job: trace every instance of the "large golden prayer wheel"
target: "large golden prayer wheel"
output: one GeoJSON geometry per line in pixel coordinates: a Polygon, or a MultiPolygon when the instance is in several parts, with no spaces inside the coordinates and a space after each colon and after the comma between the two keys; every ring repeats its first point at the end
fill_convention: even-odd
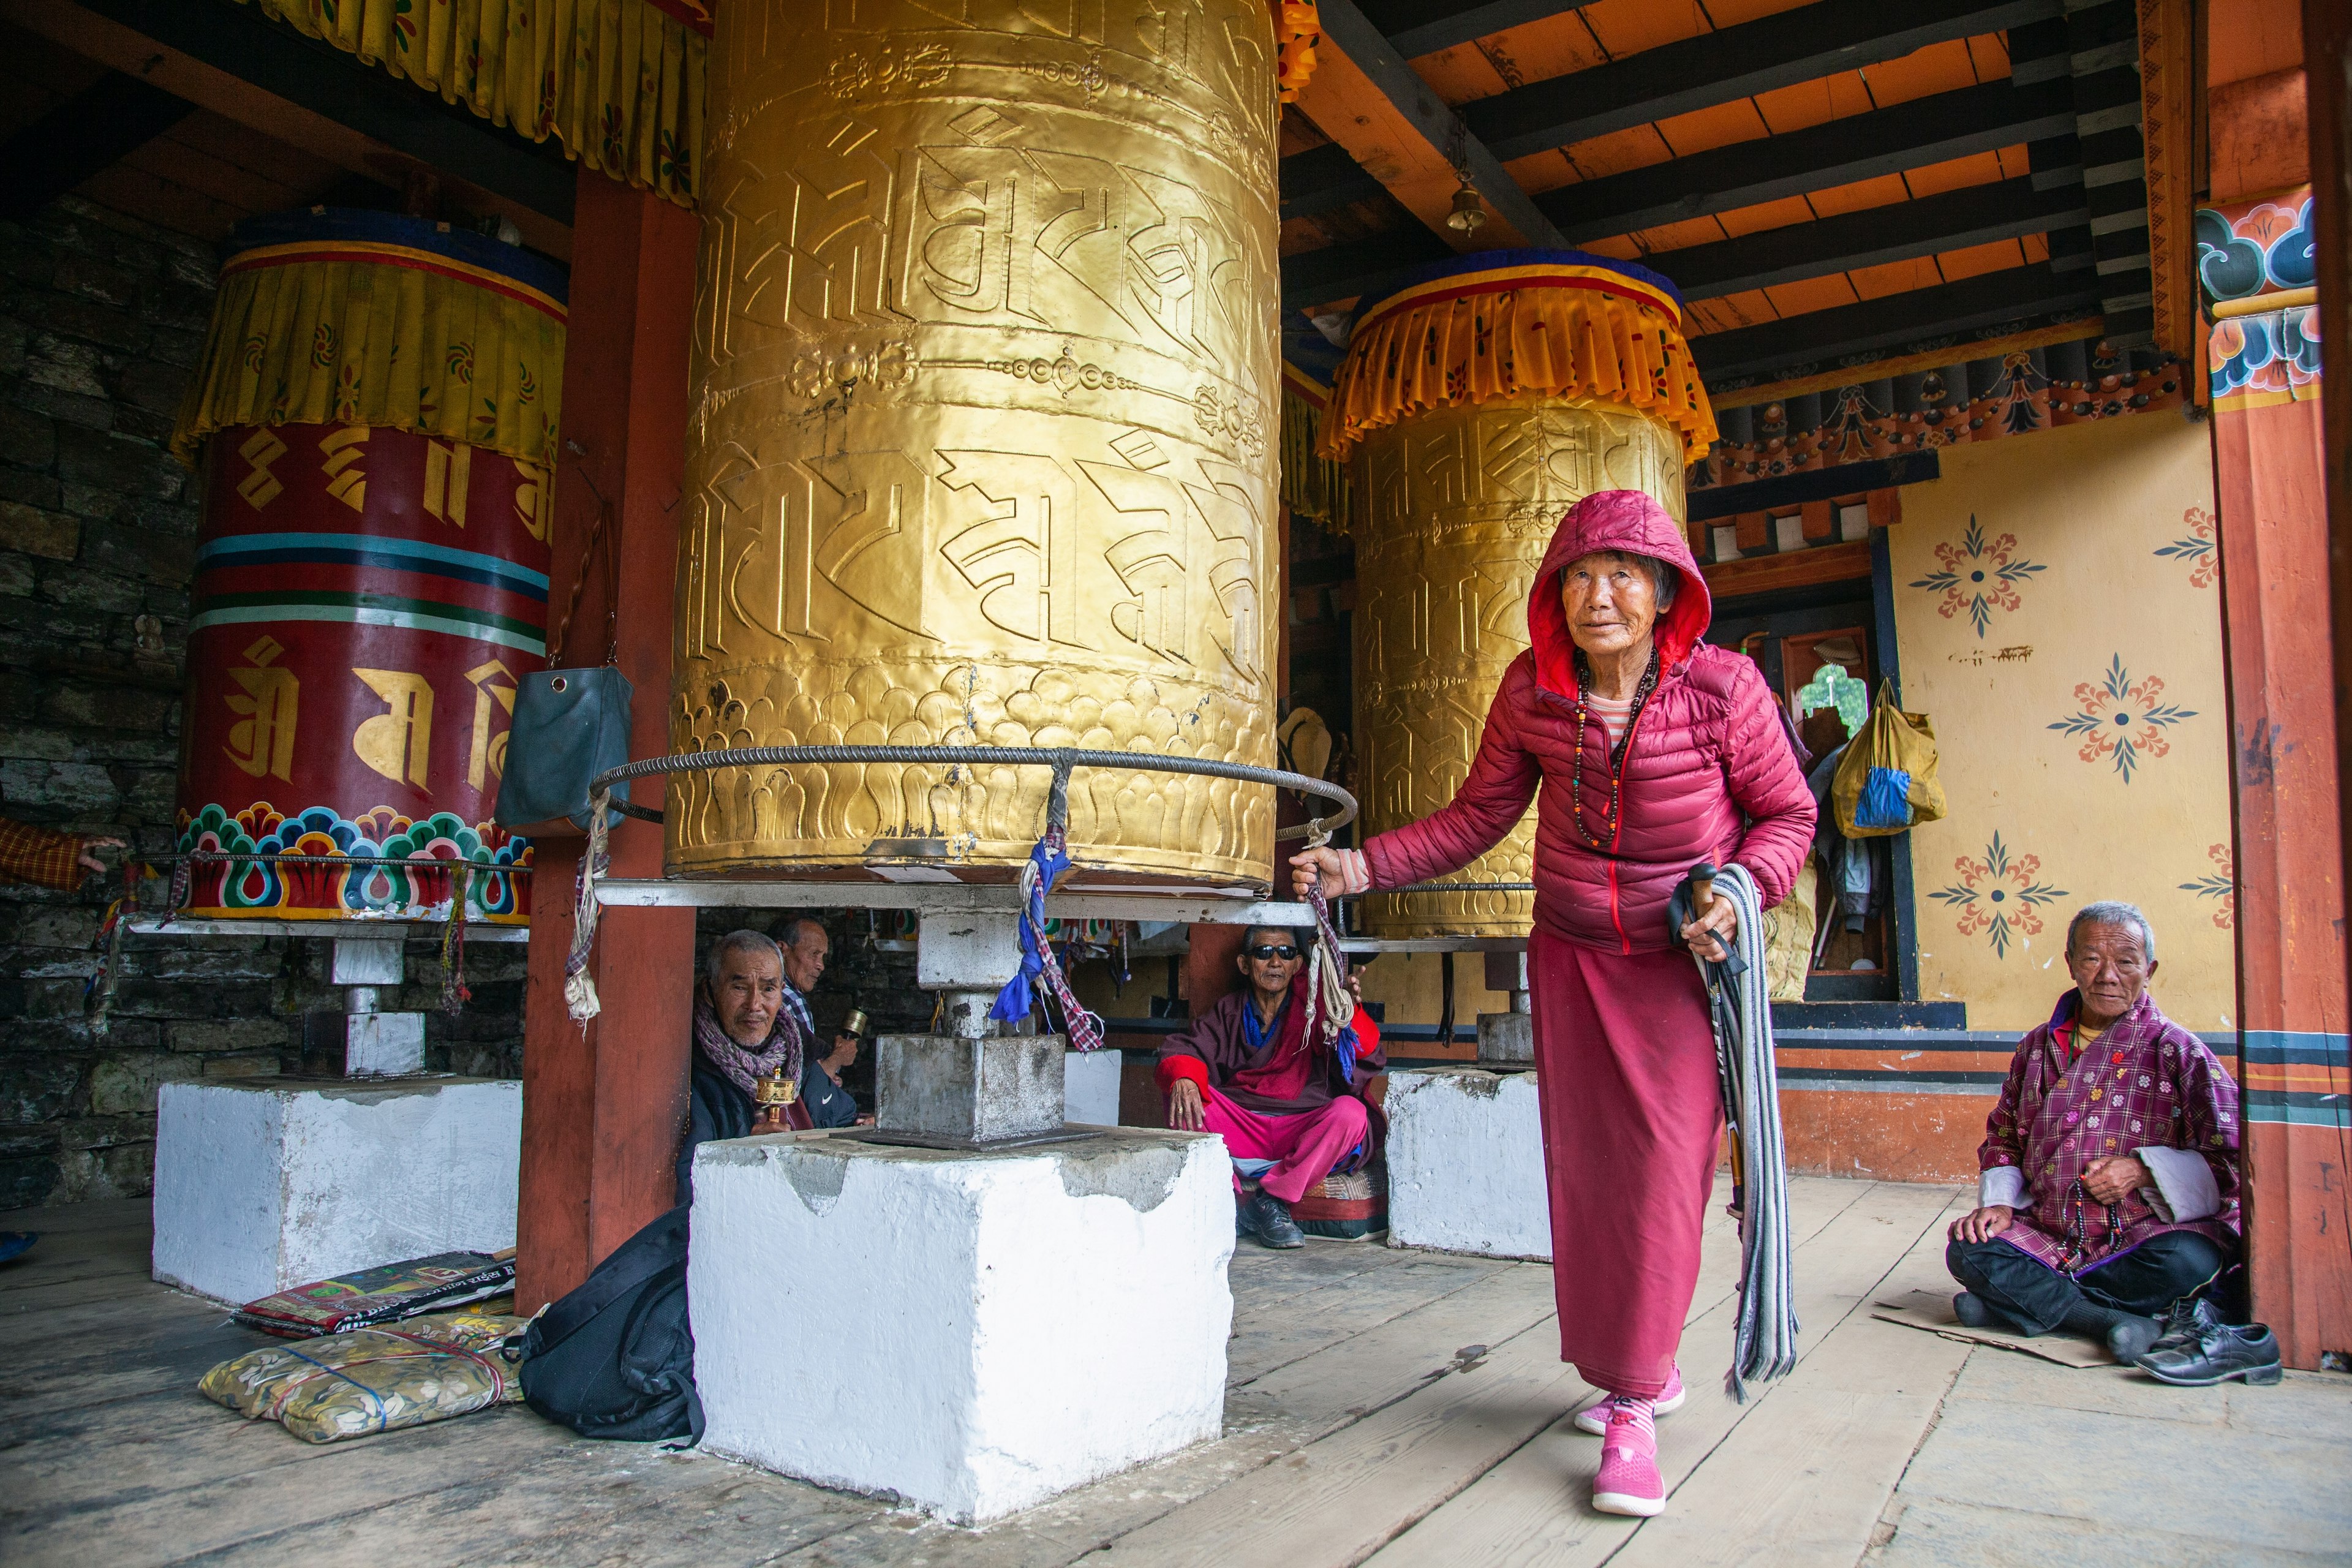
{"type": "MultiPolygon", "coordinates": [[[[677,752],[781,744],[1063,745],[1272,765],[1276,383],[1274,32],[1264,0],[1217,0],[1176,10],[1059,5],[926,7],[908,0],[740,0],[717,13],[671,735],[677,752]]],[[[675,872],[904,876],[919,866],[981,880],[1009,876],[1043,829],[1050,776],[1044,769],[858,764],[678,773],[668,785],[668,862],[675,872]]],[[[1199,778],[1084,769],[1071,788],[1070,853],[1093,876],[1228,885],[1268,879],[1275,814],[1271,789],[1199,778]]]]}
{"type": "MultiPolygon", "coordinates": [[[[1669,283],[1643,268],[1559,251],[1483,253],[1425,269],[1361,310],[1325,418],[1325,451],[1351,454],[1359,601],[1354,617],[1356,730],[1366,835],[1410,823],[1447,804],[1466,776],[1502,675],[1528,644],[1528,598],[1551,535],[1570,505],[1601,489],[1640,489],[1684,518],[1684,466],[1714,438],[1713,422],[1679,329],[1679,302],[1669,283]]],[[[1381,937],[1524,935],[1532,921],[1532,893],[1485,891],[1368,898],[1361,914],[1366,931],[1381,937]]],[[[1449,881],[1523,883],[1533,879],[1533,811],[1515,831],[1449,881]]]]}

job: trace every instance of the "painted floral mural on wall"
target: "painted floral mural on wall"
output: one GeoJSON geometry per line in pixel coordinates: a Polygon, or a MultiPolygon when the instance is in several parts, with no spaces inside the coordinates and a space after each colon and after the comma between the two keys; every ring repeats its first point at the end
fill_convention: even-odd
{"type": "Polygon", "coordinates": [[[2231,929],[2234,922],[2235,889],[2232,850],[2228,843],[2216,843],[2210,847],[2206,854],[2218,870],[2178,885],[2179,889],[2200,898],[2218,900],[2218,907],[2211,917],[2213,925],[2225,930],[2231,929]]]}
{"type": "Polygon", "coordinates": [[[1984,637],[1995,610],[2013,612],[2021,607],[2019,585],[2046,568],[2016,553],[2017,540],[2007,532],[1987,539],[1977,518],[1972,514],[1960,543],[1938,543],[1933,551],[1942,566],[1909,586],[1942,595],[1937,612],[1948,620],[1966,611],[1978,637],[1984,637]]]}
{"type": "Polygon", "coordinates": [[[2182,523],[2187,534],[2154,550],[2156,556],[2190,563],[2189,585],[2200,588],[2209,587],[2217,580],[2219,563],[2215,517],[2204,508],[2192,506],[2183,511],[2182,523]]]}
{"type": "Polygon", "coordinates": [[[2100,680],[2078,684],[2074,690],[2078,710],[2046,727],[2082,739],[2077,755],[2086,763],[2107,758],[2126,784],[2146,758],[2168,755],[2171,747],[2163,731],[2198,713],[2162,700],[2165,682],[2154,676],[2134,683],[2118,653],[2100,680]]]}
{"type": "Polygon", "coordinates": [[[1957,929],[1962,937],[1985,933],[1996,957],[2005,959],[2013,939],[2041,935],[2045,928],[2042,907],[2069,896],[2067,890],[2035,880],[2041,862],[2035,855],[2012,855],[1996,829],[1982,858],[1961,856],[1953,862],[1960,881],[1929,894],[1957,913],[1957,929]]]}

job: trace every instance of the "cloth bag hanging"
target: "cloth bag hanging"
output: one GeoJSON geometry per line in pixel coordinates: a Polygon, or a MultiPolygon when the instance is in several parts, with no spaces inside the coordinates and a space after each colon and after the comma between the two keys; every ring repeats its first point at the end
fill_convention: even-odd
{"type": "MultiPolygon", "coordinates": [[[[549,662],[560,666],[588,573],[601,554],[605,564],[606,659],[598,666],[551,668],[526,675],[519,682],[493,818],[509,831],[531,838],[580,837],[589,831],[589,784],[600,773],[628,762],[633,686],[616,667],[617,559],[610,540],[610,507],[583,465],[578,470],[600,503],[551,647],[549,662]]],[[[626,781],[614,785],[612,799],[628,800],[626,781]]],[[[622,811],[611,811],[607,825],[619,822],[622,811]]]]}
{"type": "Polygon", "coordinates": [[[1832,798],[1840,832],[1854,838],[1898,834],[1919,823],[1939,819],[1946,814],[1946,800],[1937,777],[1937,752],[1931,721],[1927,714],[1904,711],[1895,705],[1890,683],[1882,682],[1874,710],[1841,761],[1832,782],[1832,798]]]}
{"type": "MultiPolygon", "coordinates": [[[[609,666],[539,671],[519,679],[506,761],[494,812],[495,820],[511,832],[532,838],[583,836],[589,827],[589,784],[600,773],[628,762],[632,685],[615,667],[609,666]]],[[[625,780],[614,787],[614,800],[628,799],[625,780]]],[[[615,807],[608,820],[616,824],[623,814],[615,807]]]]}

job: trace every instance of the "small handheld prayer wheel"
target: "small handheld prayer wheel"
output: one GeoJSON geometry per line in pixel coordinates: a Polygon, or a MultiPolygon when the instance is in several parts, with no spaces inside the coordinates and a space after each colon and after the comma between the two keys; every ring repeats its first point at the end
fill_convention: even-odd
{"type": "MultiPolygon", "coordinates": [[[[1185,6],[934,6],[735,0],[716,9],[670,732],[676,752],[786,744],[1070,746],[1273,764],[1278,357],[1273,18],[1263,0],[1197,0],[1185,6]]],[[[676,773],[666,807],[669,869],[694,878],[754,871],[856,879],[918,865],[969,880],[1012,881],[1044,828],[1051,776],[1044,767],[847,763],[676,773]]],[[[1272,787],[1192,776],[1082,769],[1069,790],[1068,854],[1101,879],[1263,885],[1273,868],[1272,787]]]]}
{"type": "Polygon", "coordinates": [[[467,918],[520,924],[528,916],[530,846],[492,821],[519,679],[544,665],[554,406],[562,370],[565,278],[560,268],[511,246],[421,219],[331,209],[250,219],[235,231],[202,366],[171,443],[176,456],[202,466],[204,507],[193,598],[177,818],[180,851],[317,856],[326,863],[199,858],[189,865],[185,912],[215,918],[396,918],[424,915],[459,899],[467,918]]]}
{"type": "Polygon", "coordinates": [[[787,1125],[787,1109],[798,1100],[800,1094],[799,1085],[779,1066],[775,1072],[754,1079],[754,1102],[759,1107],[753,1131],[762,1132],[782,1131],[787,1125]]]}
{"type": "MultiPolygon", "coordinates": [[[[1568,508],[1602,489],[1643,489],[1684,519],[1684,468],[1714,440],[1714,421],[1680,329],[1680,300],[1669,282],[1645,268],[1571,251],[1514,251],[1466,256],[1421,269],[1361,308],[1323,421],[1323,455],[1350,455],[1359,599],[1354,619],[1356,727],[1365,837],[1415,820],[1447,804],[1470,770],[1494,694],[1511,662],[1528,647],[1528,599],[1545,551],[1568,508]]],[[[1484,891],[1366,898],[1361,916],[1366,931],[1381,937],[1523,936],[1532,921],[1532,893],[1484,891]]],[[[1534,813],[1510,837],[1447,881],[1528,882],[1533,875],[1534,813]]]]}

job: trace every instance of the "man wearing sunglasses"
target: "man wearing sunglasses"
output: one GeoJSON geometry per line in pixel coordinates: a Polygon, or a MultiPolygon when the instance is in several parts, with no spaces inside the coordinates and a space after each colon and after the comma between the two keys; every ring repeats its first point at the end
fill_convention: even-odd
{"type": "Polygon", "coordinates": [[[1298,1247],[1305,1238],[1290,1207],[1333,1172],[1358,1170],[1375,1156],[1385,1127],[1378,1110],[1361,1097],[1370,1075],[1385,1069],[1377,1026],[1363,1009],[1353,976],[1349,989],[1359,997],[1350,1025],[1355,1042],[1352,1055],[1307,1030],[1307,939],[1285,928],[1258,927],[1247,931],[1237,963],[1248,988],[1224,997],[1161,1045],[1157,1069],[1171,1128],[1220,1133],[1234,1163],[1240,1229],[1270,1247],[1298,1247]],[[1257,1177],[1257,1194],[1244,1193],[1244,1176],[1257,1177]]]}

